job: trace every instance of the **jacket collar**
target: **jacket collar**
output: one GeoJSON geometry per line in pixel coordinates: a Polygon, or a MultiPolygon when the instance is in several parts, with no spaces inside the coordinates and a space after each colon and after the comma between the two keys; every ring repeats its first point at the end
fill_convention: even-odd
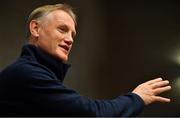
{"type": "Polygon", "coordinates": [[[27,44],[23,46],[21,56],[27,56],[31,58],[35,61],[36,61],[44,66],[48,68],[55,73],[55,74],[60,81],[63,82],[65,76],[67,71],[70,66],[71,65],[63,63],[50,55],[45,52],[41,49],[35,46],[30,44],[27,44]]]}

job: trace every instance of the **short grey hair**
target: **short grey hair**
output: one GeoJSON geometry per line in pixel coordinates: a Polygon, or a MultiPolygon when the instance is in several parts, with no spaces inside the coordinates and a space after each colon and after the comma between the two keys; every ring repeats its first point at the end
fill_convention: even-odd
{"type": "Polygon", "coordinates": [[[27,38],[31,35],[29,27],[30,22],[33,20],[39,20],[43,17],[56,10],[60,10],[64,11],[69,14],[72,18],[75,24],[76,25],[77,25],[76,16],[74,12],[73,13],[73,9],[70,5],[66,4],[56,4],[52,5],[47,5],[41,6],[33,10],[29,16],[28,20],[27,21],[27,38]]]}

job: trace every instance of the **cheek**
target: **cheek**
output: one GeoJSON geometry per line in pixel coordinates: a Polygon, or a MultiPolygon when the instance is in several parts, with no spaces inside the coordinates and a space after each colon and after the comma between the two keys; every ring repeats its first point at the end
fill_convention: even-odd
{"type": "Polygon", "coordinates": [[[51,52],[53,50],[55,43],[54,45],[55,40],[54,42],[51,36],[46,34],[42,34],[42,36],[41,34],[38,40],[38,45],[46,50],[46,51],[51,52]]]}
{"type": "Polygon", "coordinates": [[[50,50],[48,51],[53,51],[57,50],[59,46],[57,45],[62,44],[63,40],[63,33],[62,35],[59,31],[55,30],[50,30],[52,31],[48,30],[43,30],[45,31],[41,32],[41,34],[39,38],[41,40],[41,44],[42,42],[45,47],[46,44],[46,47],[50,50]]]}
{"type": "Polygon", "coordinates": [[[64,43],[64,39],[63,35],[59,34],[60,35],[56,35],[55,39],[58,44],[63,44],[64,43]]]}
{"type": "Polygon", "coordinates": [[[59,40],[57,33],[58,32],[52,31],[46,31],[48,32],[44,32],[43,39],[47,41],[47,43],[51,44],[52,46],[58,43],[58,38],[59,40]]]}

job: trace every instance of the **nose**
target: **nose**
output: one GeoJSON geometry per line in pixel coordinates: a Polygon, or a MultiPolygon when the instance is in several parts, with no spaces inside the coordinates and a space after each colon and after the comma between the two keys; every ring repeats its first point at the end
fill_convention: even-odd
{"type": "Polygon", "coordinates": [[[71,34],[72,33],[68,33],[65,38],[65,43],[69,45],[71,45],[73,42],[73,38],[71,34]]]}

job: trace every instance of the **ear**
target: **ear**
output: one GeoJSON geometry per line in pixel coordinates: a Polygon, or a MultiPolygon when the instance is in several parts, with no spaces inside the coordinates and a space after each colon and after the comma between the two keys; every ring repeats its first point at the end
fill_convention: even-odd
{"type": "Polygon", "coordinates": [[[39,31],[40,25],[38,21],[36,20],[32,20],[29,25],[30,32],[32,36],[37,37],[39,37],[39,31]]]}

